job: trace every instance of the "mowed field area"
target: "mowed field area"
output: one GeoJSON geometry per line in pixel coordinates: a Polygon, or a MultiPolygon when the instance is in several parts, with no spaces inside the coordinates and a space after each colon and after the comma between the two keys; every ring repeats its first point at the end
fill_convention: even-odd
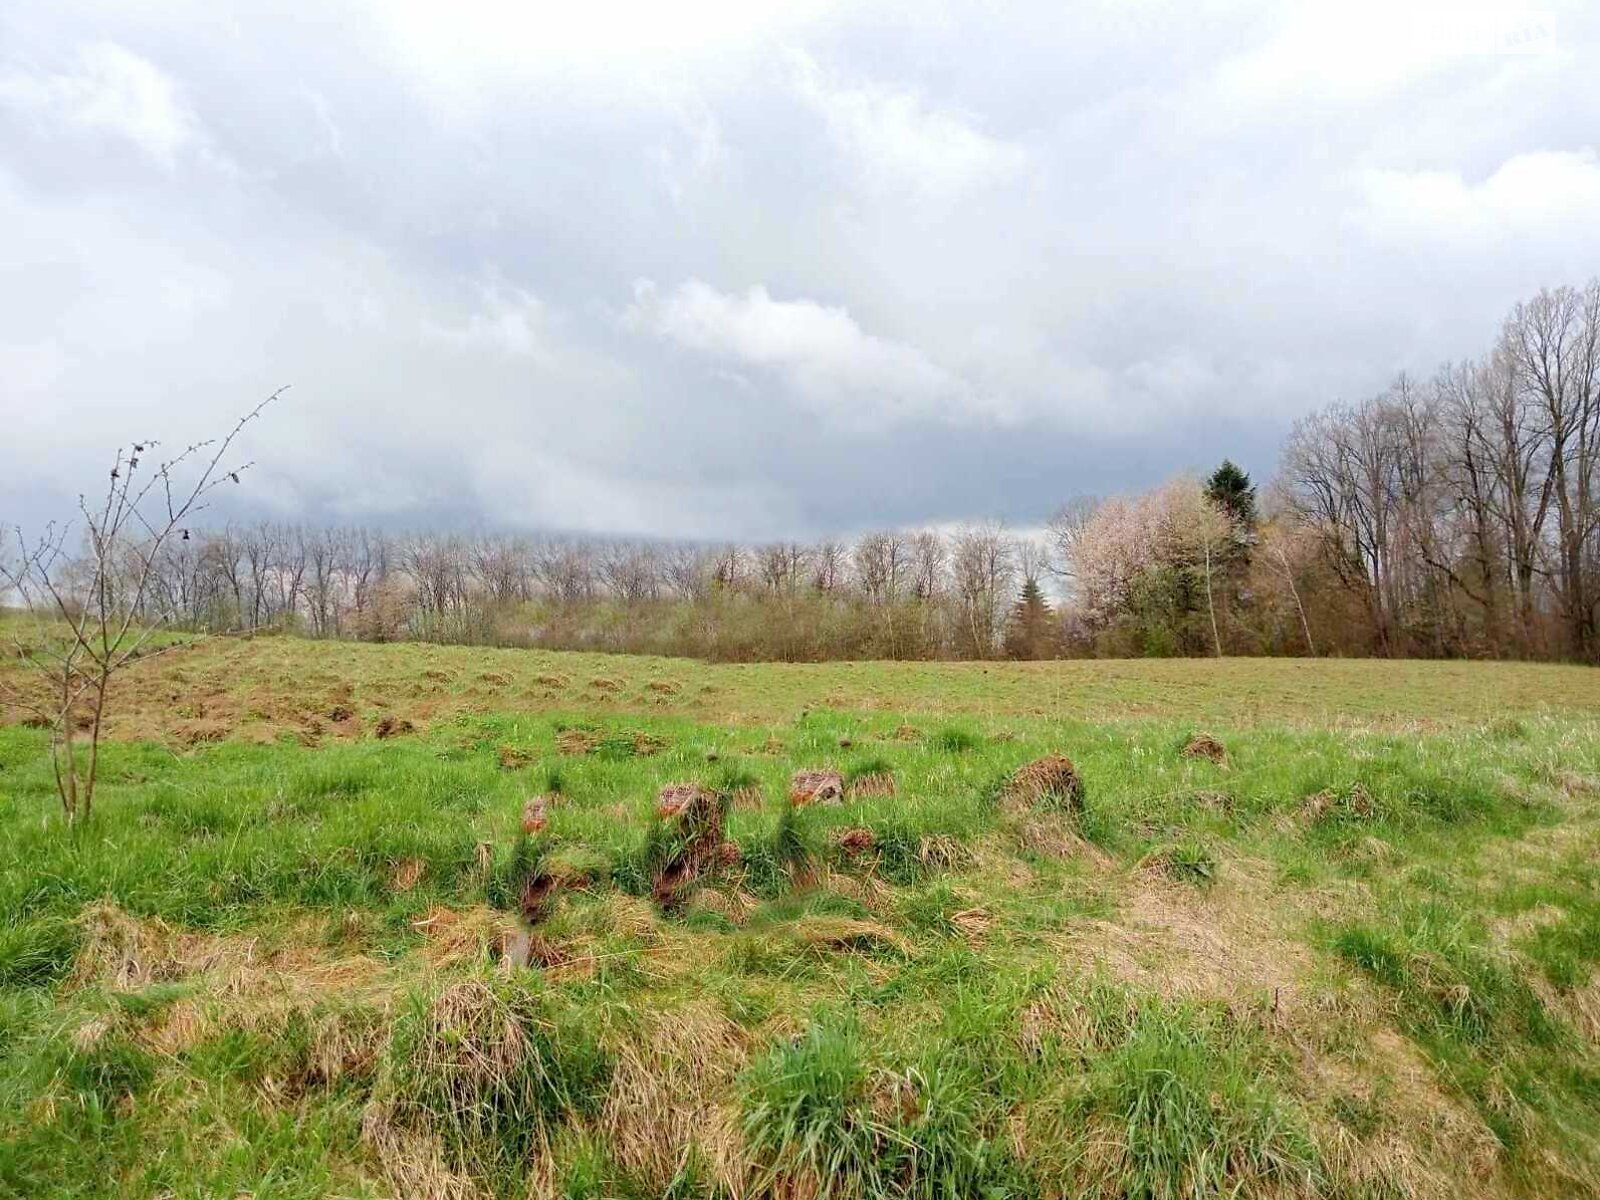
{"type": "Polygon", "coordinates": [[[22,1197],[1350,1197],[1585,1197],[1600,1187],[1600,672],[1547,665],[1271,660],[945,664],[709,665],[678,660],[263,638],[179,646],[133,665],[115,690],[94,819],[69,831],[55,799],[46,732],[0,709],[0,1195],[22,1197]]]}

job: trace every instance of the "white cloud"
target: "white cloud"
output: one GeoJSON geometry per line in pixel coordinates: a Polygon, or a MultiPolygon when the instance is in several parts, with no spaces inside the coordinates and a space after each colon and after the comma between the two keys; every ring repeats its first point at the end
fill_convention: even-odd
{"type": "Polygon", "coordinates": [[[1537,151],[1512,156],[1485,178],[1471,183],[1458,171],[1369,170],[1355,177],[1363,202],[1354,219],[1368,231],[1388,240],[1462,248],[1514,238],[1593,238],[1600,209],[1600,162],[1591,148],[1577,151],[1537,151]]]}
{"type": "Polygon", "coordinates": [[[639,280],[634,286],[634,303],[623,316],[627,327],[648,332],[677,345],[715,358],[776,371],[811,407],[853,424],[878,425],[912,417],[970,415],[980,404],[966,383],[915,348],[865,332],[845,308],[822,305],[810,299],[776,300],[759,284],[742,294],[724,293],[699,280],[688,280],[664,295],[650,280],[639,280]]]}
{"type": "Polygon", "coordinates": [[[1029,159],[1025,147],[984,134],[969,115],[932,104],[919,91],[872,82],[851,86],[830,77],[809,54],[795,50],[789,54],[794,92],[822,117],[835,141],[852,159],[870,187],[892,191],[915,190],[934,197],[951,197],[971,189],[1010,181],[1025,172],[1029,159]]]}
{"type": "Polygon", "coordinates": [[[1547,4],[1522,0],[1348,0],[1338,5],[1318,3],[1288,6],[1269,39],[1221,64],[1217,77],[1226,95],[1255,104],[1269,104],[1288,95],[1313,94],[1340,101],[1357,101],[1391,92],[1415,80],[1468,58],[1487,62],[1554,54],[1557,44],[1555,19],[1547,4]]]}
{"type": "Polygon", "coordinates": [[[182,153],[204,145],[203,129],[172,79],[149,61],[114,43],[101,42],[79,48],[73,68],[62,73],[32,73],[13,66],[0,77],[0,105],[19,111],[41,126],[61,125],[127,140],[160,165],[171,168],[182,153]]]}
{"type": "Polygon", "coordinates": [[[545,305],[535,296],[523,290],[492,283],[480,286],[481,305],[458,321],[442,320],[431,314],[424,314],[419,322],[424,337],[442,344],[468,350],[492,351],[514,358],[527,358],[546,366],[554,365],[557,356],[549,342],[550,315],[545,305]]]}

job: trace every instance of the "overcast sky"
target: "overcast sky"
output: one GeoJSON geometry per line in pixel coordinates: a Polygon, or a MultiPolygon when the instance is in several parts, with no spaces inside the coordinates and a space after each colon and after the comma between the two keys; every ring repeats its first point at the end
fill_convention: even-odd
{"type": "Polygon", "coordinates": [[[308,520],[740,537],[790,536],[985,516],[1033,525],[1065,498],[1134,489],[1230,455],[1265,480],[1287,426],[1306,409],[1378,391],[1394,373],[1481,352],[1517,298],[1600,271],[1600,19],[1593,4],[950,3],[765,5],[749,0],[253,4],[14,0],[0,9],[0,517],[36,521],[100,478],[107,451],[137,435],[179,440],[217,430],[283,382],[294,387],[249,437],[258,468],[242,493],[258,512],[308,520]]]}

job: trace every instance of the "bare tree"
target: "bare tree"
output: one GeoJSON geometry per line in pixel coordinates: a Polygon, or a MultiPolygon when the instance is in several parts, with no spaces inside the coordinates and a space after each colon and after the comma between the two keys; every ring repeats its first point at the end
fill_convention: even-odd
{"type": "Polygon", "coordinates": [[[51,524],[31,543],[18,528],[16,558],[5,567],[5,581],[37,619],[29,642],[14,639],[18,656],[44,680],[43,696],[18,688],[17,701],[49,724],[55,781],[67,822],[76,823],[91,817],[98,775],[99,752],[112,679],[142,652],[173,610],[151,612],[151,585],[160,556],[170,540],[191,540],[188,522],[207,506],[207,497],[224,482],[236,483],[251,464],[225,465],[224,460],[238,436],[284,389],[278,390],[243,416],[223,438],[192,444],[152,468],[145,465],[158,443],[148,439],[117,450],[103,497],[93,504],[83,495],[79,500],[84,556],[76,559],[67,550],[72,526],[51,524]]]}
{"type": "Polygon", "coordinates": [[[989,658],[996,654],[1004,616],[1011,599],[1010,590],[1014,579],[1016,554],[1013,541],[997,523],[964,528],[955,535],[951,559],[954,597],[959,607],[960,623],[974,657],[989,658]]]}

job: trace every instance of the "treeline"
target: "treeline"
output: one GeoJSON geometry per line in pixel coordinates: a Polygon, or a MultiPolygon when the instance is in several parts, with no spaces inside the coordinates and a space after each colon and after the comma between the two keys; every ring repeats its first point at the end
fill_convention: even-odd
{"type": "Polygon", "coordinates": [[[1204,478],[1179,477],[1143,494],[1068,503],[1039,538],[1014,537],[996,525],[869,534],[854,540],[711,546],[594,538],[392,533],[265,523],[188,531],[151,555],[135,543],[120,575],[143,583],[126,601],[141,617],[207,630],[286,630],[317,637],[441,641],[686,655],[723,660],[866,658],[1044,658],[1071,655],[1284,654],[1477,656],[1600,660],[1600,282],[1543,292],[1514,309],[1481,359],[1448,366],[1426,381],[1403,375],[1377,397],[1333,406],[1298,422],[1286,444],[1279,476],[1262,492],[1229,461],[1204,478]]]}
{"type": "Polygon", "coordinates": [[[407,639],[695,656],[723,660],[817,660],[829,658],[990,658],[1009,653],[1059,654],[1058,618],[1043,600],[1044,545],[1010,537],[996,525],[954,531],[883,532],[848,541],[705,546],[634,540],[427,533],[397,535],[366,529],[323,529],[267,522],[197,531],[169,542],[156,559],[129,562],[125,574],[145,573],[146,589],[135,605],[143,616],[197,629],[287,630],[312,636],[384,641],[407,639]],[[1013,621],[1020,591],[1039,597],[1039,604],[1013,621]]]}

